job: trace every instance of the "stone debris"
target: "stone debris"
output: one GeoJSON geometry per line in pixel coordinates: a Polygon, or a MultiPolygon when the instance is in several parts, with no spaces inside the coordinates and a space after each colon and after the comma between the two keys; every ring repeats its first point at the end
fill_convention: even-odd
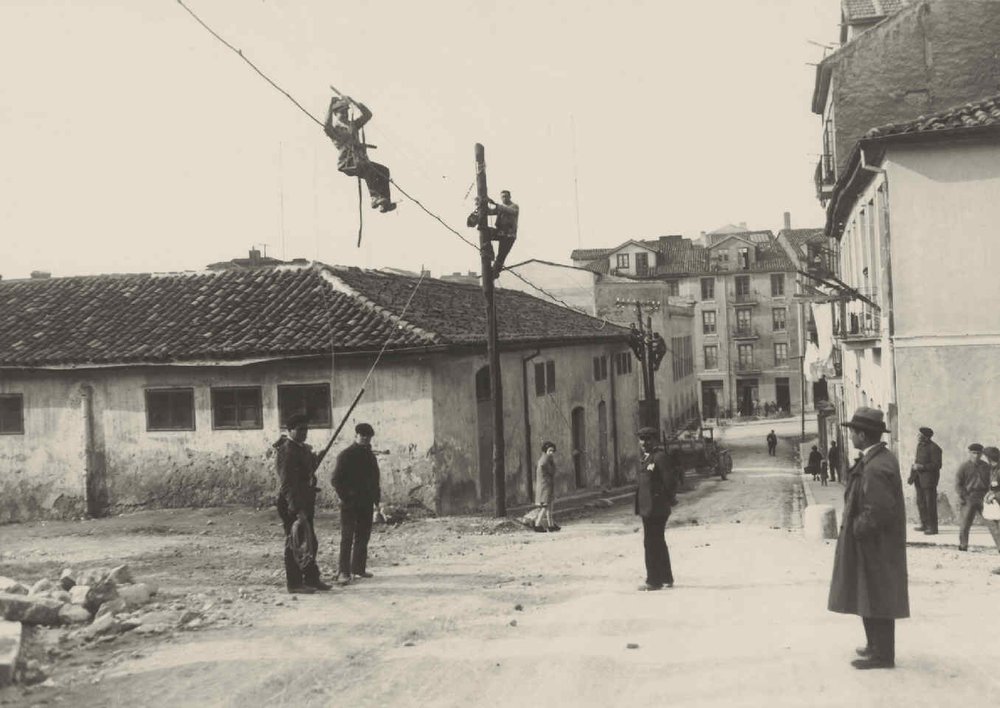
{"type": "Polygon", "coordinates": [[[4,687],[13,682],[17,663],[21,649],[23,628],[19,622],[0,621],[0,688],[4,687]]]}
{"type": "Polygon", "coordinates": [[[0,593],[0,612],[5,620],[20,622],[24,624],[53,626],[59,624],[59,611],[63,604],[56,600],[41,596],[30,596],[7,593],[0,593]]]}
{"type": "Polygon", "coordinates": [[[28,588],[16,580],[6,577],[0,576],[0,593],[17,594],[24,595],[28,594],[28,588]]]}
{"type": "Polygon", "coordinates": [[[46,578],[44,578],[39,580],[31,586],[28,595],[43,595],[56,588],[56,583],[46,578]]]}
{"type": "Polygon", "coordinates": [[[121,565],[116,567],[109,572],[107,577],[116,585],[120,586],[121,585],[132,584],[136,582],[130,570],[127,565],[121,565]]]}
{"type": "Polygon", "coordinates": [[[91,613],[81,606],[67,603],[60,608],[58,616],[61,624],[70,625],[87,623],[91,621],[91,613]]]}
{"type": "Polygon", "coordinates": [[[70,568],[66,568],[61,572],[59,582],[63,590],[68,591],[76,584],[75,574],[70,568]]]}

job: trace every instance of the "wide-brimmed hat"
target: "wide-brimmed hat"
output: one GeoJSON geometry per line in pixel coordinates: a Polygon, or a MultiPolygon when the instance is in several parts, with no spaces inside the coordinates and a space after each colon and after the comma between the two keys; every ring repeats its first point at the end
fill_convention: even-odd
{"type": "Polygon", "coordinates": [[[880,433],[889,432],[884,422],[884,413],[880,410],[868,407],[858,407],[852,418],[849,422],[840,424],[845,427],[880,433]]]}
{"type": "Polygon", "coordinates": [[[983,455],[993,462],[1000,462],[1000,449],[991,446],[989,447],[985,447],[983,451],[983,455]]]}
{"type": "Polygon", "coordinates": [[[933,437],[934,432],[931,428],[927,427],[921,427],[918,429],[921,434],[927,438],[933,437]]]}

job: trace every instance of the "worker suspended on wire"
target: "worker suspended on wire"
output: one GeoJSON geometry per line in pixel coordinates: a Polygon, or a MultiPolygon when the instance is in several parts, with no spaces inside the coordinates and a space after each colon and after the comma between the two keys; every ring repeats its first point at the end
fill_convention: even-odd
{"type": "Polygon", "coordinates": [[[372,201],[372,207],[383,213],[395,210],[396,204],[390,199],[390,170],[385,166],[369,160],[365,143],[360,137],[360,131],[373,115],[368,108],[347,96],[335,96],[331,101],[324,127],[324,131],[339,151],[338,170],[349,176],[356,176],[365,181],[372,201]],[[357,118],[350,119],[350,106],[355,105],[360,114],[357,118]]]}

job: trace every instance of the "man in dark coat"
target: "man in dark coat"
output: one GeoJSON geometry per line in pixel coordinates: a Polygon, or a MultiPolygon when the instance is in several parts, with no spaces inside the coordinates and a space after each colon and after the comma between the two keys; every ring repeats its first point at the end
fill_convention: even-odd
{"type": "Polygon", "coordinates": [[[360,137],[360,132],[364,126],[372,117],[372,112],[363,104],[356,102],[348,96],[334,96],[331,101],[323,130],[339,151],[338,170],[349,176],[356,176],[365,181],[371,198],[372,207],[383,213],[394,210],[397,206],[390,198],[390,172],[387,167],[370,160],[367,153],[367,146],[360,137]],[[361,114],[352,120],[349,115],[352,104],[361,114]]]}
{"type": "Polygon", "coordinates": [[[643,591],[661,590],[663,586],[672,587],[674,581],[668,548],[665,539],[665,530],[678,485],[678,467],[657,444],[658,434],[654,428],[644,427],[638,433],[642,453],[637,478],[638,483],[635,499],[635,513],[642,517],[643,525],[646,574],[646,581],[639,589],[643,591]]]}
{"type": "Polygon", "coordinates": [[[776,456],[777,437],[773,428],[766,437],[767,447],[769,456],[776,456]]]}
{"type": "Polygon", "coordinates": [[[836,481],[841,476],[840,467],[840,449],[836,440],[831,442],[828,452],[830,481],[836,481]]]}
{"type": "Polygon", "coordinates": [[[290,417],[286,423],[288,432],[272,445],[276,450],[276,468],[280,483],[277,501],[277,509],[283,525],[285,534],[284,562],[286,575],[286,585],[289,593],[311,593],[317,590],[329,590],[330,586],[321,581],[314,554],[309,558],[302,559],[296,558],[292,530],[294,523],[307,524],[307,529],[302,529],[311,536],[310,549],[317,549],[317,541],[313,527],[317,486],[315,472],[322,459],[305,441],[308,433],[308,422],[305,414],[297,414],[290,417]]]}
{"type": "Polygon", "coordinates": [[[345,585],[351,581],[352,574],[360,579],[373,577],[366,567],[369,541],[372,528],[373,514],[381,499],[379,466],[370,445],[375,430],[367,423],[360,423],[355,428],[355,442],[343,450],[338,456],[332,478],[332,483],[340,500],[341,532],[338,584],[345,585]]]}
{"type": "Polygon", "coordinates": [[[956,491],[961,503],[959,514],[959,551],[967,551],[968,545],[969,533],[976,514],[982,515],[984,495],[990,490],[990,466],[981,459],[984,447],[978,443],[973,443],[968,446],[968,458],[960,467],[956,475],[956,491]]]}
{"type": "Polygon", "coordinates": [[[857,669],[893,668],[895,656],[895,620],[909,617],[908,586],[906,555],[906,516],[898,461],[880,438],[886,431],[882,410],[859,407],[850,422],[842,424],[850,429],[851,442],[862,454],[848,473],[842,524],[837,544],[828,605],[830,611],[862,616],[867,640],[866,646],[857,650],[860,657],[851,663],[857,669]]]}
{"type": "Polygon", "coordinates": [[[914,460],[907,483],[914,485],[920,523],[914,530],[923,531],[925,535],[934,535],[938,533],[937,487],[940,479],[940,471],[942,464],[942,452],[939,446],[932,442],[933,430],[927,427],[920,427],[918,433],[918,442],[914,460]]]}

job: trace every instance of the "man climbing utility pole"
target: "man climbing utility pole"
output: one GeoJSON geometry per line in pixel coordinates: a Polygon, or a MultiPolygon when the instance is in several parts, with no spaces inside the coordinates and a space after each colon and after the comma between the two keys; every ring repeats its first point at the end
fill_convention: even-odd
{"type": "Polygon", "coordinates": [[[640,403],[640,426],[645,427],[651,427],[660,430],[658,402],[656,398],[654,374],[666,352],[666,345],[662,338],[652,330],[651,317],[647,315],[644,327],[642,308],[640,301],[635,301],[636,314],[638,329],[632,329],[638,336],[633,344],[633,349],[642,366],[643,376],[644,399],[640,403]]]}
{"type": "Polygon", "coordinates": [[[503,409],[501,375],[497,342],[497,320],[494,293],[493,251],[490,243],[491,233],[488,223],[488,194],[483,145],[476,143],[475,148],[478,228],[483,292],[486,304],[487,324],[487,349],[490,373],[490,391],[492,403],[493,433],[493,467],[495,514],[497,518],[506,517],[506,506],[503,409]]]}

